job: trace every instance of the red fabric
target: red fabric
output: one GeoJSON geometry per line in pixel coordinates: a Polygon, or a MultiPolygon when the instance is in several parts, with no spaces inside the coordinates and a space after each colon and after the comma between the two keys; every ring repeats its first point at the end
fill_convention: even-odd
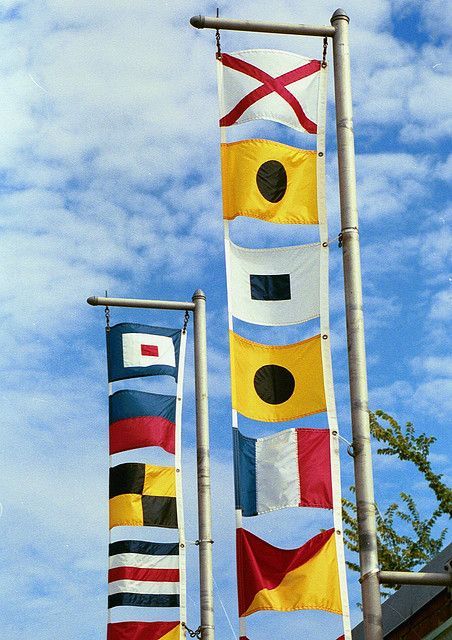
{"type": "Polygon", "coordinates": [[[110,454],[137,448],[149,446],[159,446],[170,453],[175,453],[175,424],[164,418],[153,416],[144,416],[135,418],[128,418],[111,423],[110,428],[110,454]]]}
{"type": "Polygon", "coordinates": [[[127,622],[109,623],[107,626],[107,640],[159,640],[177,626],[180,622],[127,622]]]}
{"type": "Polygon", "coordinates": [[[330,448],[330,434],[328,429],[316,429],[296,428],[297,436],[298,467],[300,482],[300,501],[299,506],[308,507],[315,507],[332,509],[332,490],[330,448]]]}
{"type": "Polygon", "coordinates": [[[159,351],[158,346],[154,345],[150,345],[142,344],[141,347],[141,355],[145,356],[149,356],[158,357],[159,355],[159,351]]]}
{"type": "Polygon", "coordinates": [[[319,534],[298,548],[286,550],[275,547],[246,530],[238,527],[236,536],[239,612],[239,616],[246,612],[258,592],[265,588],[272,589],[278,586],[282,581],[285,575],[301,566],[311,559],[326,543],[333,534],[335,529],[330,529],[319,534]]]}
{"type": "Polygon", "coordinates": [[[134,580],[141,581],[164,582],[179,582],[179,569],[152,569],[123,566],[109,569],[108,574],[108,582],[111,582],[119,580],[134,580]]]}
{"type": "Polygon", "coordinates": [[[310,61],[309,63],[275,78],[265,72],[257,67],[245,61],[234,57],[228,54],[222,54],[221,60],[224,65],[241,72],[262,82],[261,86],[252,91],[239,101],[239,102],[231,111],[220,120],[220,126],[229,126],[235,123],[250,106],[259,100],[274,92],[278,93],[292,108],[295,113],[300,124],[309,133],[317,134],[317,125],[308,118],[304,112],[300,104],[293,94],[285,86],[319,71],[320,67],[320,61],[314,60],[310,61]]]}

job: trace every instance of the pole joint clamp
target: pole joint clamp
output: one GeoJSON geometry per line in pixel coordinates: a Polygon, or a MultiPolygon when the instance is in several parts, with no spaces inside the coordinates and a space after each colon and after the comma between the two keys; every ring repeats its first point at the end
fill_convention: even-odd
{"type": "Polygon", "coordinates": [[[366,580],[373,575],[377,574],[377,576],[380,572],[380,568],[376,568],[369,571],[364,574],[359,578],[359,582],[362,583],[366,580]]]}
{"type": "Polygon", "coordinates": [[[208,539],[197,539],[194,544],[198,546],[202,543],[208,543],[213,544],[214,542],[214,540],[208,539]]]}
{"type": "Polygon", "coordinates": [[[338,234],[338,246],[340,249],[343,245],[343,240],[344,234],[350,232],[354,231],[358,232],[358,227],[354,226],[352,227],[346,227],[340,230],[342,231],[338,234]]]}

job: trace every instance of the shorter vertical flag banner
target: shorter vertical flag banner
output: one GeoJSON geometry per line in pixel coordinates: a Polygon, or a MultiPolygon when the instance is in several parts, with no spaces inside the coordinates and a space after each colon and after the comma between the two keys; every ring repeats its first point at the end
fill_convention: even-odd
{"type": "Polygon", "coordinates": [[[237,550],[239,617],[246,617],[258,611],[268,610],[277,611],[292,611],[304,609],[322,610],[341,615],[342,610],[338,572],[334,529],[322,532],[298,548],[287,550],[278,548],[240,527],[237,531],[237,550]]]}
{"type": "Polygon", "coordinates": [[[169,622],[142,622],[133,621],[129,622],[124,622],[108,623],[107,640],[180,640],[181,636],[181,626],[179,621],[169,622]]]}
{"type": "Polygon", "coordinates": [[[316,169],[317,155],[315,150],[303,150],[273,141],[261,139],[251,139],[242,141],[221,144],[223,208],[223,218],[230,221],[238,216],[247,216],[274,223],[285,224],[318,224],[317,195],[317,180],[316,169]]]}
{"type": "Polygon", "coordinates": [[[109,590],[109,608],[120,606],[165,607],[179,607],[180,580],[179,571],[179,543],[157,543],[135,540],[123,540],[109,544],[109,570],[108,574],[109,590]]]}
{"type": "Polygon", "coordinates": [[[107,347],[109,388],[110,494],[110,528],[120,526],[142,526],[178,529],[178,543],[155,543],[136,540],[110,541],[108,640],[183,640],[185,636],[186,604],[186,569],[184,515],[182,490],[181,441],[182,407],[186,341],[186,331],[128,323],[122,323],[107,329],[107,347]],[[150,622],[139,620],[111,622],[110,610],[120,606],[153,607],[159,617],[158,608],[178,607],[180,620],[174,622],[150,622]],[[169,374],[177,383],[175,396],[123,389],[113,392],[112,383],[129,378],[169,374]],[[115,463],[118,453],[124,458],[124,452],[145,447],[159,447],[174,455],[174,465],[160,466],[138,462],[115,463]]]}
{"type": "Polygon", "coordinates": [[[298,343],[280,346],[264,345],[246,339],[230,330],[232,402],[233,408],[248,418],[268,422],[286,421],[325,411],[325,401],[322,368],[320,338],[318,335],[298,343]]]}
{"type": "Polygon", "coordinates": [[[112,394],[109,399],[109,414],[110,424],[109,431],[110,455],[123,451],[145,447],[158,446],[170,453],[175,454],[175,429],[176,397],[133,390],[121,390],[112,394]]]}
{"type": "Polygon", "coordinates": [[[313,60],[290,52],[264,49],[256,49],[222,54],[217,61],[221,69],[223,103],[220,108],[220,127],[225,127],[258,119],[266,119],[281,123],[300,131],[313,134],[317,134],[318,110],[318,91],[320,75],[323,71],[320,60],[313,60]]]}
{"type": "Polygon", "coordinates": [[[111,327],[106,333],[107,339],[108,382],[137,377],[159,375],[168,375],[173,377],[177,380],[181,330],[161,327],[155,327],[131,323],[121,323],[111,327]]]}
{"type": "Polygon", "coordinates": [[[234,455],[236,468],[235,473],[237,493],[237,503],[236,508],[241,509],[244,516],[252,516],[287,507],[310,507],[332,509],[332,498],[330,452],[330,434],[329,429],[305,428],[283,430],[275,435],[257,439],[245,436],[237,429],[235,430],[234,455]]]}
{"type": "Polygon", "coordinates": [[[175,468],[137,463],[124,463],[110,468],[110,528],[117,526],[150,526],[170,528],[177,528],[176,490],[175,479],[175,468]]]}
{"type": "Polygon", "coordinates": [[[252,249],[240,247],[230,241],[226,249],[229,253],[230,271],[230,310],[233,316],[248,323],[272,326],[278,326],[302,323],[319,316],[320,310],[319,278],[320,270],[320,243],[278,248],[252,249]]]}

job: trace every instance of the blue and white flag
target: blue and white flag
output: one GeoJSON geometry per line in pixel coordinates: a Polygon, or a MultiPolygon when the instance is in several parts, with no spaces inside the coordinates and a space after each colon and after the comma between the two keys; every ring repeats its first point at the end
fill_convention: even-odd
{"type": "Polygon", "coordinates": [[[107,332],[107,343],[108,377],[109,382],[136,377],[159,375],[168,375],[174,377],[177,381],[181,330],[130,323],[121,323],[111,327],[107,332]]]}

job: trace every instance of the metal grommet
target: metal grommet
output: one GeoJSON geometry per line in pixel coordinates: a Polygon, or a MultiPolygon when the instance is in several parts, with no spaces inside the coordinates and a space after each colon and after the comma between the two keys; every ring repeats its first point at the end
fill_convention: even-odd
{"type": "Polygon", "coordinates": [[[342,533],[340,530],[336,530],[336,534],[339,535],[343,534],[342,533]]]}
{"type": "Polygon", "coordinates": [[[179,547],[180,546],[182,548],[186,547],[185,546],[185,544],[184,543],[180,543],[179,547]]]}
{"type": "Polygon", "coordinates": [[[328,339],[328,335],[327,334],[323,334],[322,337],[324,340],[328,339]]]}
{"type": "Polygon", "coordinates": [[[335,429],[333,432],[332,430],[332,435],[335,436],[339,435],[338,434],[338,433],[335,429]]]}
{"type": "Polygon", "coordinates": [[[176,468],[176,472],[179,473],[180,471],[180,469],[178,468],[176,468]]]}
{"type": "Polygon", "coordinates": [[[322,246],[326,248],[327,246],[328,248],[328,242],[324,242],[323,241],[322,246]]]}
{"type": "Polygon", "coordinates": [[[318,152],[318,156],[321,157],[323,157],[324,153],[322,152],[318,152]]]}

